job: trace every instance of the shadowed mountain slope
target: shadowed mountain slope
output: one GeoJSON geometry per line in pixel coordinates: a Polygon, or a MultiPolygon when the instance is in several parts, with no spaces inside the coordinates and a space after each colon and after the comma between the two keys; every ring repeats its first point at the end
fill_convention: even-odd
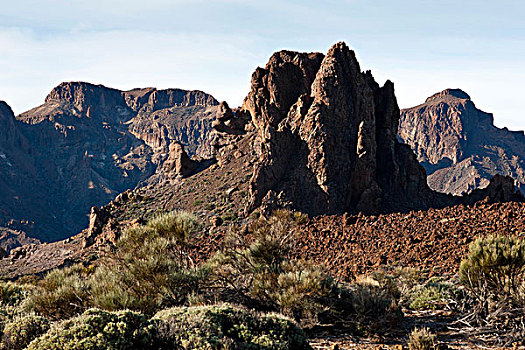
{"type": "Polygon", "coordinates": [[[515,179],[517,188],[525,193],[525,137],[523,132],[510,131],[506,128],[501,129],[494,126],[493,115],[482,111],[477,108],[466,93],[458,89],[447,89],[428,98],[424,104],[401,111],[400,125],[398,135],[401,140],[412,147],[418,158],[427,171],[429,186],[436,191],[458,195],[469,193],[476,188],[486,187],[493,176],[497,174],[509,176],[515,179]]]}
{"type": "Polygon", "coordinates": [[[219,103],[211,96],[199,91],[188,91],[176,89],[162,90],[151,88],[122,91],[88,83],[74,82],[59,84],[47,97],[44,104],[15,117],[5,103],[0,106],[0,121],[3,125],[0,141],[0,197],[5,198],[0,205],[0,225],[21,229],[36,237],[46,240],[55,240],[75,234],[88,225],[87,214],[92,206],[104,205],[121,193],[136,186],[153,175],[170,156],[175,144],[186,146],[190,155],[209,157],[211,150],[207,137],[219,103]]]}

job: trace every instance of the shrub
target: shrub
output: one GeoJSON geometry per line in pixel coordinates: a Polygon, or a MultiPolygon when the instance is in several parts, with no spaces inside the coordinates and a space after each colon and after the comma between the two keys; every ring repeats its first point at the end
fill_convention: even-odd
{"type": "Polygon", "coordinates": [[[277,211],[274,216],[267,219],[261,218],[241,234],[234,232],[226,239],[226,245],[222,252],[215,255],[207,264],[211,277],[213,290],[219,290],[221,300],[231,301],[261,310],[278,311],[297,320],[303,320],[315,318],[316,314],[324,308],[322,302],[331,296],[335,296],[336,284],[330,277],[319,268],[305,261],[292,261],[291,254],[294,230],[297,220],[303,220],[303,216],[286,211],[277,211]],[[248,242],[247,237],[251,237],[252,241],[248,242]]]}
{"type": "Polygon", "coordinates": [[[229,305],[213,305],[215,306],[191,307],[180,307],[164,310],[156,314],[153,320],[156,325],[157,337],[162,349],[268,349],[310,349],[303,331],[297,325],[290,320],[282,316],[274,314],[263,314],[229,305]]]}
{"type": "Polygon", "coordinates": [[[361,316],[372,317],[376,318],[388,314],[394,301],[385,289],[380,286],[378,282],[371,279],[362,280],[355,283],[349,287],[351,293],[350,295],[354,311],[361,316]]]}
{"type": "Polygon", "coordinates": [[[50,322],[45,318],[34,315],[27,315],[20,318],[15,319],[6,325],[3,332],[2,339],[1,348],[7,350],[20,350],[25,349],[32,340],[47,332],[50,326],[50,322]]]}
{"type": "Polygon", "coordinates": [[[451,303],[461,299],[464,297],[464,292],[452,283],[444,281],[438,278],[432,278],[425,284],[414,287],[408,294],[406,303],[408,307],[415,310],[420,309],[434,309],[432,310],[443,308],[451,303]]]}
{"type": "Polygon", "coordinates": [[[525,241],[516,237],[496,236],[476,239],[470,246],[468,255],[461,263],[459,271],[460,281],[465,287],[479,299],[493,299],[501,301],[505,301],[516,302],[519,298],[519,289],[523,285],[525,266],[525,241]]]}
{"type": "Polygon", "coordinates": [[[148,322],[143,315],[129,311],[122,311],[114,313],[95,309],[89,309],[84,314],[62,322],[42,336],[36,339],[28,346],[27,350],[84,350],[105,349],[109,350],[140,349],[146,349],[151,348],[154,344],[154,326],[148,322]]]}
{"type": "Polygon", "coordinates": [[[185,211],[173,211],[156,216],[147,223],[146,227],[154,230],[159,236],[166,238],[173,238],[180,244],[187,243],[192,234],[196,232],[200,227],[197,217],[194,215],[185,211]]]}
{"type": "Polygon", "coordinates": [[[0,305],[2,306],[19,304],[26,296],[26,291],[21,285],[11,282],[0,282],[0,305]]]}
{"type": "Polygon", "coordinates": [[[430,332],[428,328],[423,328],[421,329],[415,328],[411,333],[409,337],[409,343],[408,341],[409,350],[432,350],[438,348],[436,342],[436,336],[430,332]]]}
{"type": "Polygon", "coordinates": [[[423,278],[421,271],[410,267],[394,267],[396,268],[385,270],[387,269],[381,269],[372,273],[372,278],[378,282],[380,287],[386,291],[391,297],[397,299],[401,298],[401,299],[405,298],[416,285],[418,285],[423,278]]]}
{"type": "Polygon", "coordinates": [[[80,264],[62,269],[57,269],[52,271],[43,278],[29,296],[26,304],[27,308],[35,312],[53,320],[67,318],[82,312],[88,307],[90,294],[90,289],[88,277],[93,271],[80,264]]]}
{"type": "Polygon", "coordinates": [[[184,303],[188,294],[197,292],[206,275],[206,269],[194,267],[193,262],[186,251],[191,242],[192,235],[199,227],[194,216],[185,212],[178,211],[160,215],[152,219],[144,226],[133,227],[125,231],[117,242],[116,251],[108,253],[99,263],[97,268],[87,268],[80,265],[52,271],[38,284],[36,290],[31,294],[28,304],[29,309],[55,320],[68,318],[83,312],[90,307],[96,307],[111,311],[127,309],[153,314],[160,309],[184,303]]]}
{"type": "Polygon", "coordinates": [[[115,254],[105,259],[92,280],[93,302],[94,306],[109,310],[115,310],[128,308],[150,314],[162,308],[181,304],[186,301],[187,295],[197,291],[206,274],[206,269],[193,267],[193,262],[185,250],[191,242],[191,236],[199,227],[196,219],[193,215],[180,211],[176,211],[157,216],[144,226],[131,228],[125,231],[117,243],[117,250],[115,254]]]}

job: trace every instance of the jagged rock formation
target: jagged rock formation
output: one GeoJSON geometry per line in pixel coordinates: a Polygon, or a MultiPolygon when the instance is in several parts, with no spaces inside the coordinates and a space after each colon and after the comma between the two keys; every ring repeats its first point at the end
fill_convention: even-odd
{"type": "Polygon", "coordinates": [[[458,195],[469,193],[475,189],[488,186],[490,178],[497,174],[509,176],[517,180],[516,186],[525,193],[525,137],[523,132],[513,132],[505,128],[501,129],[494,126],[492,114],[486,113],[476,108],[469,95],[458,89],[447,89],[428,98],[424,104],[401,111],[400,127],[398,135],[401,140],[412,147],[418,158],[427,171],[429,186],[436,191],[458,195]]]}
{"type": "Polygon", "coordinates": [[[389,80],[382,88],[375,82],[370,72],[362,72],[353,52],[343,43],[338,43],[331,48],[326,56],[319,53],[307,54],[285,51],[274,54],[264,69],[258,68],[252,76],[252,88],[243,105],[242,111],[250,114],[259,137],[257,148],[260,159],[255,168],[250,185],[250,200],[248,212],[265,203],[271,202],[280,206],[287,205],[312,214],[341,213],[347,211],[376,212],[428,207],[443,200],[432,194],[426,183],[425,173],[408,147],[397,142],[396,136],[399,113],[393,85],[389,80]]]}
{"type": "MultiPolygon", "coordinates": [[[[89,228],[69,239],[49,245],[41,245],[25,257],[0,260],[0,270],[8,277],[22,273],[37,273],[83,259],[91,253],[106,249],[108,242],[114,242],[123,229],[139,222],[145,222],[161,210],[183,209],[195,212],[205,226],[195,259],[212,254],[220,244],[231,223],[248,221],[251,216],[280,207],[287,207],[311,214],[345,213],[340,219],[357,230],[354,239],[364,234],[359,231],[364,213],[380,213],[426,209],[461,204],[459,211],[481,199],[486,206],[493,202],[524,199],[515,194],[511,177],[498,176],[487,189],[476,191],[465,198],[434,192],[428,187],[424,168],[420,166],[410,147],[397,141],[396,137],[399,119],[399,111],[391,81],[380,87],[369,72],[362,73],[353,52],[343,43],[338,43],[326,54],[283,51],[273,54],[265,68],[258,68],[252,76],[252,87],[241,108],[232,110],[225,102],[215,107],[216,119],[207,138],[216,162],[188,158],[182,148],[170,140],[166,154],[152,153],[152,157],[164,157],[158,173],[150,177],[143,186],[120,194],[115,200],[99,209],[93,208],[89,228]]],[[[401,218],[400,230],[419,222],[406,219],[415,216],[426,217],[424,212],[371,216],[368,220],[381,219],[385,227],[391,227],[393,217],[401,218]]],[[[162,150],[164,138],[160,138],[156,144],[162,150]]],[[[152,143],[158,140],[153,137],[146,141],[152,143]]],[[[434,227],[435,220],[425,224],[434,227]]],[[[521,211],[523,203],[515,203],[521,211]]],[[[371,232],[368,227],[366,233],[370,238],[371,232]]],[[[396,230],[391,236],[400,236],[396,230]]],[[[319,236],[326,237],[324,230],[319,236]]]]}
{"type": "MultiPolygon", "coordinates": [[[[0,198],[7,198],[0,205],[0,225],[23,230],[43,240],[52,240],[73,235],[88,225],[87,215],[91,207],[105,205],[118,194],[134,187],[166,169],[162,166],[168,158],[173,157],[174,147],[185,146],[191,156],[211,157],[209,134],[218,103],[213,97],[200,91],[141,89],[123,91],[86,83],[60,83],[47,97],[44,104],[16,117],[4,103],[0,105],[0,182],[0,198]]],[[[182,162],[180,171],[183,176],[189,174],[189,157],[182,162]]]]}

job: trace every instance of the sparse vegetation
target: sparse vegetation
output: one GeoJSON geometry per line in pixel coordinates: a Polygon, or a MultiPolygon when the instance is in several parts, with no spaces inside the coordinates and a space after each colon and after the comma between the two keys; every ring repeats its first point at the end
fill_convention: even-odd
{"type": "Polygon", "coordinates": [[[434,350],[438,349],[436,342],[436,338],[435,334],[431,333],[428,328],[422,328],[420,329],[416,328],[410,333],[409,340],[408,344],[409,350],[434,350]]]}
{"type": "Polygon", "coordinates": [[[516,237],[496,236],[476,239],[470,246],[468,256],[461,263],[459,271],[460,280],[465,287],[478,299],[482,302],[490,300],[512,303],[519,303],[521,300],[521,291],[524,282],[525,264],[525,241],[516,237]]]}
{"type": "Polygon", "coordinates": [[[117,248],[115,252],[107,255],[96,268],[79,265],[64,269],[52,271],[39,284],[28,300],[28,307],[38,313],[54,319],[62,319],[74,316],[90,307],[97,307],[107,310],[133,309],[151,315],[162,308],[182,304],[186,299],[187,295],[197,290],[200,284],[205,278],[206,270],[195,266],[185,249],[199,226],[194,216],[184,212],[172,212],[157,216],[145,225],[131,228],[125,231],[117,243],[117,248]]]}
{"type": "Polygon", "coordinates": [[[408,293],[406,303],[408,307],[415,310],[422,309],[429,310],[444,309],[464,298],[464,292],[451,282],[445,281],[441,278],[431,278],[424,284],[416,286],[408,293]]]}
{"type": "Polygon", "coordinates": [[[39,338],[35,340],[28,346],[27,350],[81,350],[104,349],[112,350],[131,349],[147,349],[154,345],[154,331],[153,327],[143,315],[129,311],[109,312],[96,309],[90,309],[81,315],[62,322],[39,338]]]}
{"type": "Polygon", "coordinates": [[[500,345],[507,346],[513,342],[523,340],[525,336],[525,311],[524,294],[525,262],[525,241],[517,237],[493,235],[476,239],[470,246],[468,255],[460,264],[459,275],[461,282],[468,291],[470,298],[464,302],[462,324],[468,334],[491,334],[486,340],[500,345]]]}

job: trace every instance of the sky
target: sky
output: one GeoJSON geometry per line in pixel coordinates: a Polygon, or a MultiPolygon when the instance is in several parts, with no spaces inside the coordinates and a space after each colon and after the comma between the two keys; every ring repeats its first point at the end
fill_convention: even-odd
{"type": "Polygon", "coordinates": [[[399,105],[403,108],[421,104],[429,96],[447,88],[460,88],[467,92],[478,107],[494,115],[496,125],[514,130],[525,130],[525,114],[521,108],[525,100],[525,2],[521,0],[478,1],[376,0],[310,0],[265,1],[245,0],[0,0],[0,100],[6,101],[17,114],[41,104],[53,87],[64,81],[85,81],[125,90],[140,87],[196,89],[206,92],[237,107],[249,91],[251,74],[257,66],[264,66],[273,52],[283,49],[326,52],[334,42],[344,41],[355,51],[363,70],[370,70],[381,85],[388,79],[394,82],[399,105]]]}

